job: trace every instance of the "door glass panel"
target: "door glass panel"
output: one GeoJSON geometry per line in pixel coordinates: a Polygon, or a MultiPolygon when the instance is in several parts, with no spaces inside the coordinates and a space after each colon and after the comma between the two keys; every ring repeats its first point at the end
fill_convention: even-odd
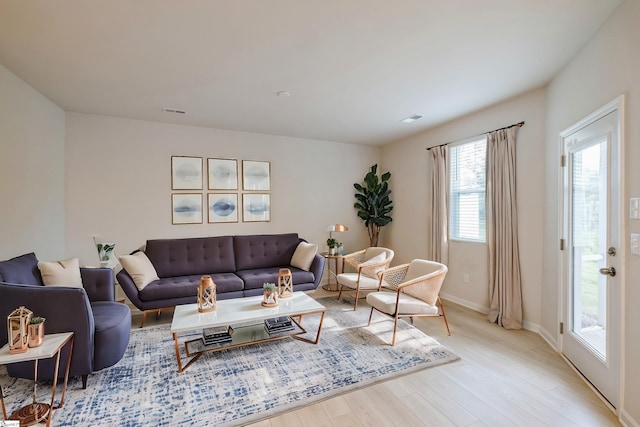
{"type": "Polygon", "coordinates": [[[572,153],[571,164],[571,195],[572,199],[571,220],[571,241],[573,246],[572,275],[572,320],[571,330],[588,346],[602,358],[606,360],[606,292],[607,276],[599,273],[599,269],[607,267],[607,179],[607,141],[604,139],[577,149],[572,153]]]}

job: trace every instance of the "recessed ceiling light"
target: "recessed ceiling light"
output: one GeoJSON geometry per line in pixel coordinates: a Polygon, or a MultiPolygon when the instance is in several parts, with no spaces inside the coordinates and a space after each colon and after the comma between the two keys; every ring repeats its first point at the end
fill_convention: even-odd
{"type": "Polygon", "coordinates": [[[410,123],[418,120],[424,117],[421,115],[415,114],[401,120],[401,122],[406,123],[410,123]]]}
{"type": "Polygon", "coordinates": [[[290,92],[286,91],[278,91],[277,94],[277,96],[282,97],[289,97],[291,95],[290,92]]]}
{"type": "Polygon", "coordinates": [[[186,111],[173,108],[163,107],[162,109],[164,112],[178,114],[186,114],[186,111]]]}

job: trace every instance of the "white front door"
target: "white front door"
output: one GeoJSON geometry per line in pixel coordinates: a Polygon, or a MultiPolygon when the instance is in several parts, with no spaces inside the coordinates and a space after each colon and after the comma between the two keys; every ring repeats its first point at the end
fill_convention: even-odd
{"type": "Polygon", "coordinates": [[[565,247],[563,261],[564,281],[563,285],[565,305],[563,319],[562,352],[614,407],[618,407],[620,383],[621,273],[622,244],[621,227],[621,175],[620,111],[622,99],[618,99],[565,131],[561,134],[565,159],[564,164],[564,229],[565,247]]]}

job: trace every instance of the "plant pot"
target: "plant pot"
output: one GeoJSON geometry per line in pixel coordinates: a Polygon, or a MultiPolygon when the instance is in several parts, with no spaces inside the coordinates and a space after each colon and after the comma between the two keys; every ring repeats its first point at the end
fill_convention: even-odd
{"type": "Polygon", "coordinates": [[[329,249],[329,255],[335,255],[336,253],[336,248],[334,247],[330,248],[329,249]]]}
{"type": "Polygon", "coordinates": [[[261,305],[268,307],[278,306],[278,294],[277,290],[275,291],[264,291],[263,295],[263,299],[261,303],[261,305]]]}
{"type": "Polygon", "coordinates": [[[44,322],[40,323],[34,324],[28,324],[28,347],[36,347],[41,345],[44,339],[44,322]]]}
{"type": "Polygon", "coordinates": [[[100,267],[103,268],[107,268],[109,263],[109,261],[100,261],[100,267]]]}

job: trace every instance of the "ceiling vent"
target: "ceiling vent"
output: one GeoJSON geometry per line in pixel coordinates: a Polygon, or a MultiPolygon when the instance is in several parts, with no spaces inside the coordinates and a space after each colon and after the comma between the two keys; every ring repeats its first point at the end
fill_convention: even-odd
{"type": "Polygon", "coordinates": [[[424,117],[421,115],[415,114],[401,120],[401,122],[406,123],[410,123],[418,120],[424,117]]]}
{"type": "Polygon", "coordinates": [[[186,114],[186,111],[173,108],[171,108],[163,107],[162,109],[164,112],[178,114],[182,114],[182,115],[186,114]]]}

